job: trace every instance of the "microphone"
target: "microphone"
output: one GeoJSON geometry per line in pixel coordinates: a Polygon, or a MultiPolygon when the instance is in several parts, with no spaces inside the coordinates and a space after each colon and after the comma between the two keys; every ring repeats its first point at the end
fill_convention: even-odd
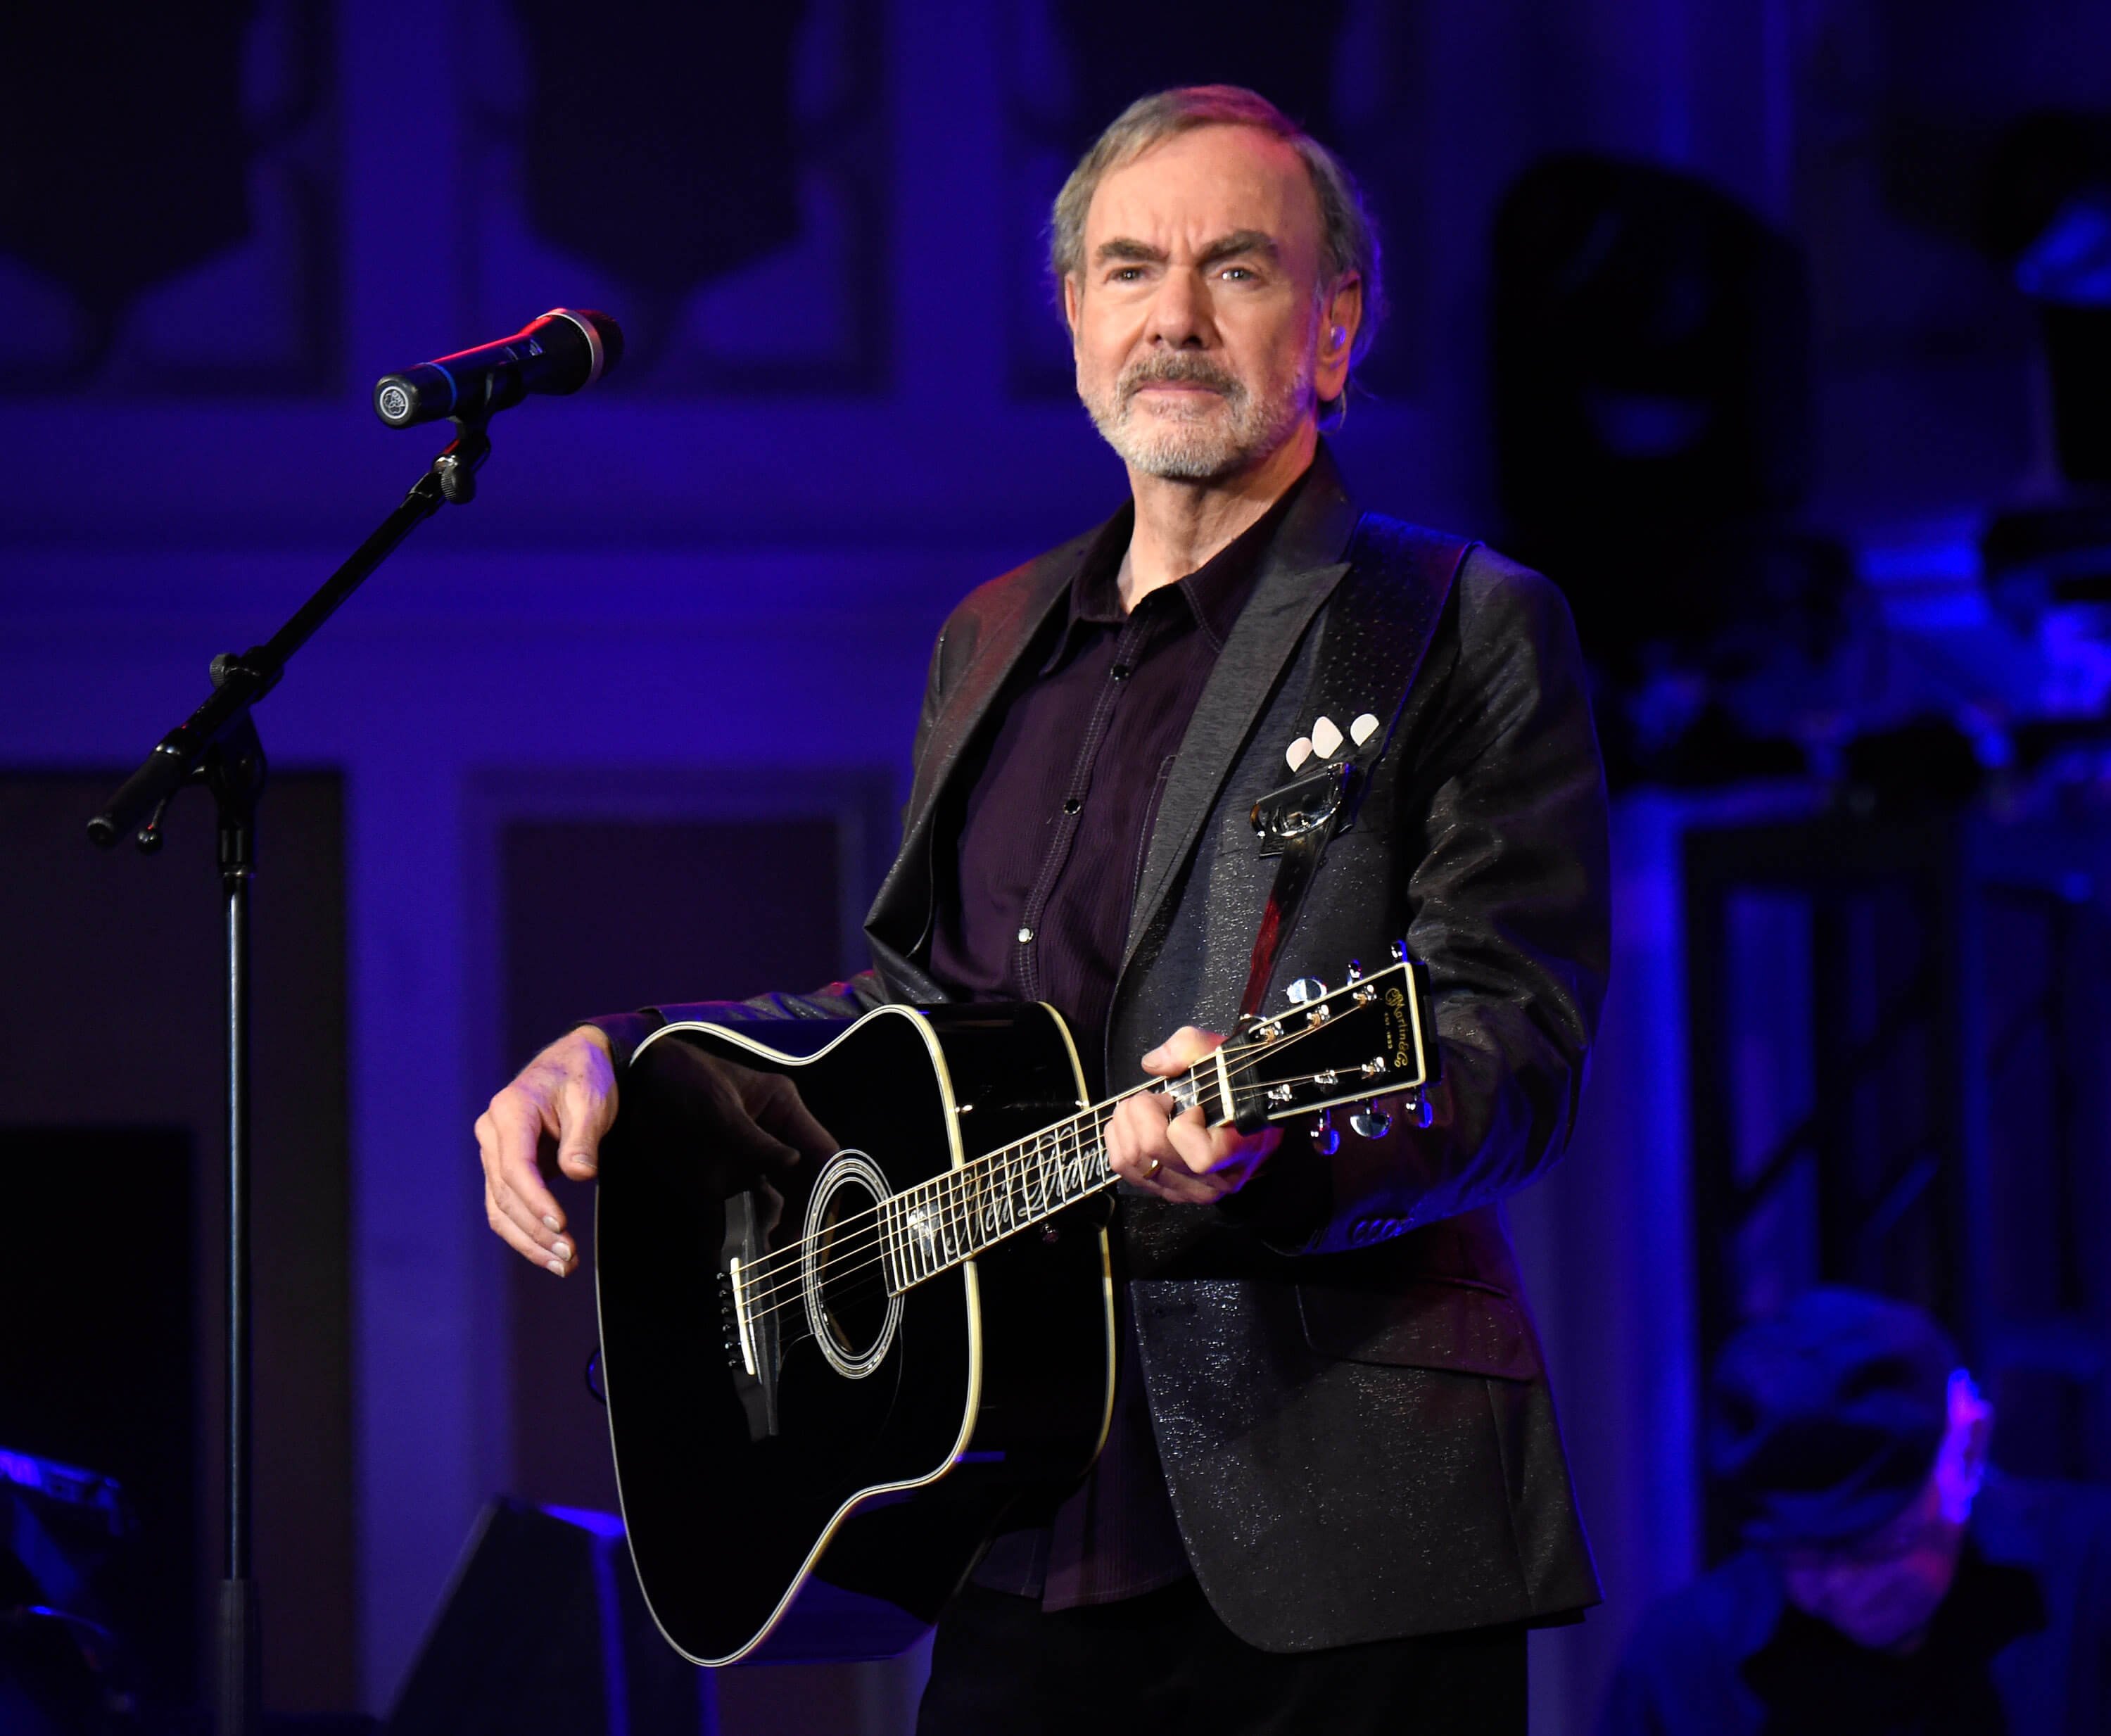
{"type": "Polygon", "coordinates": [[[486,416],[519,403],[529,392],[568,395],[594,383],[621,359],[624,344],[621,329],[611,316],[596,311],[561,309],[549,311],[511,337],[384,376],[375,387],[374,404],[379,418],[390,427],[404,428],[450,416],[486,416]]]}

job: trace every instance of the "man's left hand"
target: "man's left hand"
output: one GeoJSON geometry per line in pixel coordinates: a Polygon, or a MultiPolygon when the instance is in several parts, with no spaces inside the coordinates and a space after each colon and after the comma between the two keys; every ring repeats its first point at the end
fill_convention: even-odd
{"type": "MultiPolygon", "coordinates": [[[[1280,1129],[1272,1125],[1247,1135],[1228,1125],[1210,1127],[1201,1107],[1181,1114],[1172,1097],[1160,1092],[1137,1092],[1121,1101],[1107,1125],[1106,1144],[1115,1173],[1141,1189],[1177,1203],[1210,1204],[1241,1188],[1256,1174],[1279,1143],[1280,1129]]],[[[1191,1026],[1183,1028],[1142,1060],[1145,1071],[1162,1078],[1177,1076],[1213,1052],[1225,1038],[1191,1026]]]]}

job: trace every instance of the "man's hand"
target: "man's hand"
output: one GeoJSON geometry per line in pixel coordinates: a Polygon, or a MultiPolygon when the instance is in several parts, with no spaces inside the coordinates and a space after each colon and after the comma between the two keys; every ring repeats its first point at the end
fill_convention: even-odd
{"type": "MultiPolygon", "coordinates": [[[[541,1164],[553,1155],[561,1172],[576,1180],[592,1181],[597,1173],[600,1143],[616,1118],[617,1088],[607,1037],[596,1027],[580,1027],[548,1047],[493,1099],[475,1126],[486,1181],[487,1218],[495,1233],[522,1255],[562,1277],[576,1267],[579,1246],[566,1228],[565,1213],[543,1180],[541,1164]]],[[[683,1126],[695,1138],[699,1161],[713,1166],[709,1185],[727,1196],[773,1178],[782,1181],[806,1159],[824,1161],[838,1147],[803,1104],[788,1078],[742,1067],[678,1046],[657,1059],[673,1071],[661,1094],[678,1102],[683,1126]]]]}
{"type": "MultiPolygon", "coordinates": [[[[1112,1166],[1123,1178],[1143,1190],[1177,1203],[1209,1204],[1237,1190],[1253,1177],[1279,1143],[1280,1129],[1272,1125],[1249,1136],[1230,1126],[1210,1128],[1201,1108],[1177,1114],[1173,1099],[1161,1093],[1137,1093],[1121,1100],[1109,1123],[1106,1140],[1112,1166]]],[[[1183,1028],[1142,1060],[1145,1070],[1160,1078],[1178,1075],[1221,1046],[1224,1037],[1189,1026],[1183,1028]]]]}
{"type": "Polygon", "coordinates": [[[492,1229],[515,1251],[562,1277],[574,1267],[579,1255],[575,1239],[566,1232],[564,1211],[543,1182],[539,1163],[546,1153],[554,1151],[560,1170],[576,1180],[590,1180],[597,1175],[599,1143],[616,1117],[617,1089],[609,1039],[598,1028],[582,1026],[550,1045],[525,1066],[514,1081],[495,1096],[474,1125],[486,1184],[487,1217],[492,1229]]]}

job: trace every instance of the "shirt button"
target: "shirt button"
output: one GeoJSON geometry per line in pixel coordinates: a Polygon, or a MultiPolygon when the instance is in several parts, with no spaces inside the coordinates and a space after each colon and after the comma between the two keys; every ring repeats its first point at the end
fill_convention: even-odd
{"type": "Polygon", "coordinates": [[[1033,931],[1030,927],[1022,926],[1017,932],[1017,941],[1021,943],[1031,943],[1035,936],[1033,931]]]}
{"type": "Polygon", "coordinates": [[[1129,666],[1124,663],[1117,662],[1112,666],[1110,673],[1112,679],[1118,682],[1128,679],[1132,671],[1129,666]]]}
{"type": "Polygon", "coordinates": [[[1079,799],[1074,798],[1066,799],[1063,805],[1063,811],[1068,815],[1074,815],[1080,811],[1083,804],[1079,799]]]}

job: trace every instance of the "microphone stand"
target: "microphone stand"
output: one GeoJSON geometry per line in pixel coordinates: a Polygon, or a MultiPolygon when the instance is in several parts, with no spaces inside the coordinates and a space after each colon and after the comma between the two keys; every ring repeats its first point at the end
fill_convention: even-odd
{"type": "Polygon", "coordinates": [[[465,505],[474,498],[476,471],[490,453],[484,415],[455,417],[459,432],[387,519],[266,643],[211,660],[212,691],[186,720],[168,733],[87,827],[94,843],[108,848],[137,825],[136,846],[145,855],[160,849],[167,807],[186,784],[201,784],[213,794],[218,819],[218,864],[225,911],[226,962],[225,1569],[218,1597],[215,1629],[215,1736],[256,1736],[261,1723],[261,1641],[257,1588],[252,1574],[251,1179],[249,892],[256,866],[256,818],[267,765],[251,708],[279,682],[288,661],[412,530],[449,502],[465,505]]]}

